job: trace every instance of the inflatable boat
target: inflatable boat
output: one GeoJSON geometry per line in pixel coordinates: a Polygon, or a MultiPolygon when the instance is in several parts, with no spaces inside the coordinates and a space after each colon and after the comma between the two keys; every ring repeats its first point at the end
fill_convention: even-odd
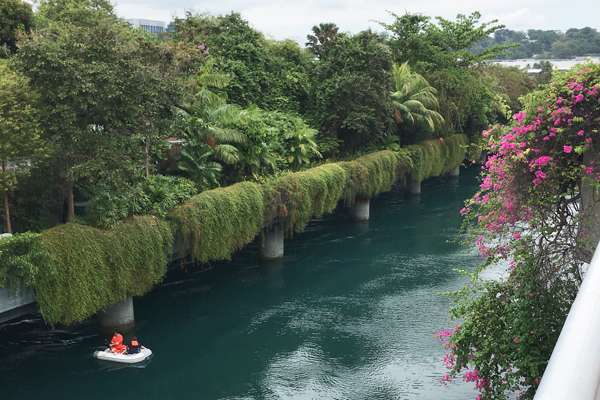
{"type": "Polygon", "coordinates": [[[108,348],[103,351],[95,351],[93,355],[96,358],[100,360],[110,361],[124,363],[137,363],[143,361],[147,359],[152,355],[152,351],[147,348],[141,349],[139,353],[133,354],[118,354],[111,352],[109,348],[108,348]]]}

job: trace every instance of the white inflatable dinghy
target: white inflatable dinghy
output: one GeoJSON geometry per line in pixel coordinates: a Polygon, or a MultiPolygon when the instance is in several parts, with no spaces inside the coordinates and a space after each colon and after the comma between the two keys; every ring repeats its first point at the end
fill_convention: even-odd
{"type": "Polygon", "coordinates": [[[137,363],[143,361],[147,359],[152,355],[152,351],[147,348],[141,349],[139,353],[133,354],[118,354],[111,352],[109,348],[108,348],[103,351],[95,351],[93,356],[101,360],[111,361],[123,363],[137,363]]]}

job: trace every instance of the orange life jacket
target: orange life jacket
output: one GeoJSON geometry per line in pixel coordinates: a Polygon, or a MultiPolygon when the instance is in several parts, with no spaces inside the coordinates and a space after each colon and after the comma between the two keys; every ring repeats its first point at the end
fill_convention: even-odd
{"type": "Polygon", "coordinates": [[[120,334],[115,334],[111,340],[111,346],[113,346],[117,345],[122,344],[123,340],[123,336],[120,334]]]}
{"type": "Polygon", "coordinates": [[[133,341],[132,339],[131,344],[131,346],[139,346],[138,342],[137,341],[133,341]]]}

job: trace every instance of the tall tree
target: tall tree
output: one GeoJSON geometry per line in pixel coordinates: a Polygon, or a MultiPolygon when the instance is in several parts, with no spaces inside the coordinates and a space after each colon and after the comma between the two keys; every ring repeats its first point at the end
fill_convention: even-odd
{"type": "Polygon", "coordinates": [[[279,110],[295,113],[304,112],[308,98],[309,84],[308,72],[311,66],[311,54],[301,48],[293,41],[285,41],[277,43],[265,39],[264,35],[251,27],[238,13],[222,16],[188,13],[185,19],[176,19],[176,31],[174,36],[176,40],[202,47],[214,57],[216,70],[229,76],[229,84],[224,91],[229,102],[244,107],[255,105],[266,110],[279,110]]]}
{"type": "Polygon", "coordinates": [[[8,197],[8,193],[16,187],[19,170],[23,167],[27,171],[27,166],[40,143],[38,124],[35,106],[36,96],[34,90],[30,87],[28,79],[10,70],[7,60],[0,60],[0,191],[3,197],[7,233],[12,233],[8,197]]]}
{"type": "Polygon", "coordinates": [[[83,177],[88,183],[100,179],[110,179],[115,182],[123,181],[123,175],[137,173],[142,155],[136,137],[146,126],[143,122],[148,114],[157,107],[170,107],[156,103],[155,98],[161,98],[161,78],[150,66],[141,45],[145,42],[142,34],[128,29],[128,24],[114,15],[112,4],[103,0],[48,0],[40,4],[41,20],[45,26],[24,39],[15,60],[16,65],[29,78],[40,94],[41,120],[46,128],[45,133],[54,144],[56,163],[61,166],[67,192],[68,216],[74,216],[74,186],[83,177]]]}
{"type": "Polygon", "coordinates": [[[504,45],[494,46],[475,55],[470,49],[477,42],[488,37],[499,29],[504,28],[504,25],[492,25],[498,22],[497,20],[479,24],[480,12],[474,12],[468,16],[458,13],[456,21],[447,20],[441,17],[436,17],[437,24],[431,22],[431,18],[418,14],[407,14],[400,16],[390,13],[396,20],[391,24],[380,22],[378,23],[393,33],[390,42],[396,61],[401,62],[409,61],[410,64],[422,64],[421,68],[428,70],[436,70],[450,68],[470,69],[477,66],[485,61],[496,57],[512,47],[519,46],[519,44],[504,45]]]}
{"type": "Polygon", "coordinates": [[[339,28],[333,23],[322,23],[317,26],[313,26],[312,30],[313,34],[311,35],[307,35],[306,47],[319,59],[328,53],[331,47],[337,40],[341,38],[341,34],[338,34],[339,28]]]}
{"type": "Polygon", "coordinates": [[[370,31],[365,31],[352,36],[344,35],[332,42],[327,52],[322,51],[320,60],[316,63],[311,101],[313,109],[307,115],[313,125],[320,128],[319,138],[321,143],[328,142],[334,143],[323,150],[335,153],[336,143],[342,142],[344,149],[354,150],[368,142],[376,140],[386,132],[391,124],[389,117],[393,112],[389,95],[391,91],[390,76],[392,61],[390,50],[377,35],[370,31]]]}

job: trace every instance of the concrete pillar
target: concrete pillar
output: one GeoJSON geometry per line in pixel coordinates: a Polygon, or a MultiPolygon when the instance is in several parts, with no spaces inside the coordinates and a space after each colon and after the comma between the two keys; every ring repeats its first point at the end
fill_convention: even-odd
{"type": "Polygon", "coordinates": [[[411,178],[413,177],[408,177],[406,181],[406,194],[410,196],[419,195],[421,194],[421,182],[415,180],[411,178]]]}
{"type": "Polygon", "coordinates": [[[456,179],[459,178],[460,174],[460,165],[455,168],[451,170],[447,173],[447,177],[452,179],[456,179]]]}
{"type": "Polygon", "coordinates": [[[119,331],[119,332],[131,330],[135,326],[134,313],[133,300],[132,296],[128,296],[125,301],[119,303],[107,308],[105,311],[98,312],[98,321],[102,330],[109,332],[115,331],[119,331]]]}
{"type": "Polygon", "coordinates": [[[350,217],[352,221],[365,221],[369,220],[370,206],[370,200],[371,199],[357,196],[355,199],[354,203],[350,205],[350,217]]]}
{"type": "Polygon", "coordinates": [[[184,249],[184,244],[182,239],[175,237],[173,241],[172,250],[171,261],[173,261],[186,257],[186,253],[184,249]]]}
{"type": "Polygon", "coordinates": [[[284,255],[284,233],[283,228],[277,225],[273,225],[269,230],[264,232],[264,238],[260,247],[259,254],[260,259],[265,261],[281,259],[284,255]]]}

